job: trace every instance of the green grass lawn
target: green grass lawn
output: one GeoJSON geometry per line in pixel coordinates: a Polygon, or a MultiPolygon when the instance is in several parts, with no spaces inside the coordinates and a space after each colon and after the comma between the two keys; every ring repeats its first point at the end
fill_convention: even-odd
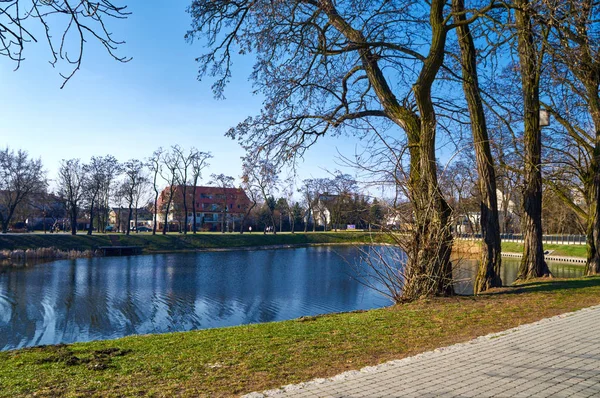
{"type": "Polygon", "coordinates": [[[328,315],[281,322],[161,335],[134,336],[116,340],[18,350],[0,353],[0,397],[36,396],[105,397],[130,396],[230,396],[333,375],[344,371],[403,357],[499,331],[543,318],[593,305],[600,304],[600,277],[570,280],[540,280],[474,297],[459,297],[427,300],[371,311],[328,315]]]}
{"type": "MultiPolygon", "coordinates": [[[[587,245],[567,245],[549,244],[543,243],[544,250],[553,250],[552,255],[559,256],[581,257],[585,258],[587,255],[587,245]]],[[[502,242],[502,251],[509,252],[521,253],[523,250],[523,243],[507,242],[502,242]]]]}
{"type": "MultiPolygon", "coordinates": [[[[318,232],[314,233],[280,233],[276,234],[248,233],[208,233],[188,234],[170,233],[165,235],[146,233],[132,234],[128,236],[121,234],[112,234],[117,237],[119,245],[132,246],[141,246],[146,253],[174,251],[189,251],[203,249],[242,247],[252,247],[270,245],[333,244],[337,243],[370,242],[374,240],[378,242],[387,240],[385,235],[362,232],[318,232]]],[[[52,247],[62,250],[93,250],[101,246],[111,246],[111,241],[108,234],[96,234],[89,236],[81,233],[75,236],[67,234],[35,234],[0,235],[0,250],[32,249],[52,247]]]]}

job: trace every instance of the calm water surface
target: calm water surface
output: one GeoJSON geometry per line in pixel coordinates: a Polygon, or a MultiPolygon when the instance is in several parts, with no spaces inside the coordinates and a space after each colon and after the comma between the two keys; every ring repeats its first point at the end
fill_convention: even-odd
{"type": "MultiPolygon", "coordinates": [[[[179,254],[65,260],[23,268],[0,268],[0,351],[37,345],[118,338],[128,335],[192,330],[289,319],[326,313],[376,308],[392,304],[389,300],[358,282],[354,276],[355,264],[359,263],[359,250],[352,247],[314,247],[283,250],[246,251],[179,254]]],[[[470,291],[469,275],[473,263],[465,263],[455,275],[466,280],[457,289],[465,293],[470,291]]],[[[516,266],[505,260],[505,283],[511,283],[516,273],[516,266]]],[[[565,276],[578,276],[582,274],[582,267],[562,266],[565,276]]],[[[556,275],[558,269],[550,265],[556,275]]]]}

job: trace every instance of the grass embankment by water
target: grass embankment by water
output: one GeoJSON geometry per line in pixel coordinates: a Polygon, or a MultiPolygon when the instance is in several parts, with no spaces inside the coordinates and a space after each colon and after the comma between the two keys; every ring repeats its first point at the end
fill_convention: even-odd
{"type": "MultiPolygon", "coordinates": [[[[363,232],[316,232],[314,233],[279,233],[275,235],[258,233],[210,233],[186,234],[174,233],[153,235],[149,233],[132,234],[128,236],[123,234],[112,234],[116,238],[115,244],[125,246],[140,246],[147,253],[203,250],[207,249],[251,247],[278,245],[340,244],[341,243],[368,243],[374,241],[380,243],[387,241],[387,236],[382,234],[363,232]]],[[[110,246],[114,244],[110,238],[111,234],[95,234],[90,236],[83,234],[79,234],[75,236],[67,234],[45,234],[33,233],[28,234],[0,235],[0,250],[22,250],[52,247],[61,250],[94,250],[102,246],[110,246]]]]}
{"type": "MultiPolygon", "coordinates": [[[[81,251],[94,250],[101,246],[112,246],[110,235],[115,236],[119,245],[126,246],[141,246],[145,253],[204,250],[209,249],[252,247],[286,245],[333,244],[348,243],[390,243],[390,237],[386,234],[355,231],[357,232],[334,232],[282,233],[265,235],[259,232],[242,234],[236,233],[206,233],[190,234],[170,233],[165,235],[159,234],[143,233],[127,235],[121,234],[95,234],[90,236],[83,233],[74,236],[67,234],[40,234],[42,233],[0,235],[0,250],[22,250],[52,247],[62,251],[77,250],[81,251]]],[[[552,254],[558,256],[586,257],[586,245],[570,245],[544,244],[544,250],[553,250],[552,254]]],[[[457,251],[469,254],[478,254],[480,247],[480,241],[456,240],[454,245],[457,251]]],[[[512,242],[502,242],[502,251],[520,253],[523,249],[523,244],[512,242]]]]}
{"type": "MultiPolygon", "coordinates": [[[[545,251],[552,251],[551,255],[556,256],[576,257],[580,257],[585,258],[587,254],[587,245],[570,245],[548,244],[544,243],[543,247],[545,251]]],[[[502,242],[502,251],[506,252],[523,253],[523,244],[514,242],[502,242]]]]}
{"type": "MultiPolygon", "coordinates": [[[[544,243],[543,247],[545,251],[551,251],[552,256],[577,257],[586,258],[587,254],[587,245],[571,245],[549,244],[544,243]]],[[[481,242],[478,240],[462,240],[458,239],[454,241],[454,250],[458,253],[465,255],[472,255],[476,257],[480,254],[481,248],[481,242]]],[[[517,253],[523,253],[523,244],[515,242],[502,242],[501,246],[502,252],[517,253]]]]}
{"type": "Polygon", "coordinates": [[[160,335],[134,336],[116,340],[28,349],[0,353],[0,397],[39,396],[211,396],[231,396],[337,374],[341,372],[404,357],[534,321],[600,303],[600,277],[583,279],[535,281],[475,297],[458,297],[426,300],[372,311],[329,315],[281,322],[160,335]]]}

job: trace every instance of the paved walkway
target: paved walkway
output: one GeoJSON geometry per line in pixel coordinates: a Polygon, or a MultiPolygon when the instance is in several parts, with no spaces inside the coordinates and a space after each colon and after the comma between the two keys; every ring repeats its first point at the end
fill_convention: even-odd
{"type": "Polygon", "coordinates": [[[251,397],[275,396],[280,397],[580,397],[600,397],[600,306],[551,318],[496,334],[482,337],[464,344],[459,344],[377,366],[345,373],[329,379],[320,379],[298,385],[285,386],[281,389],[247,395],[251,397]]]}

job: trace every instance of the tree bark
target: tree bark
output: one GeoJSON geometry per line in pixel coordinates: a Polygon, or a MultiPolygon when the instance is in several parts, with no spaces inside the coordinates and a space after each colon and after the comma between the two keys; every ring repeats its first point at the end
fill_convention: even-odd
{"type": "Polygon", "coordinates": [[[586,86],[590,111],[595,127],[594,144],[590,164],[589,176],[590,182],[589,186],[587,190],[589,207],[588,213],[587,232],[587,250],[586,273],[588,276],[600,274],[600,98],[598,89],[600,81],[600,76],[592,80],[586,86]]]}
{"type": "MultiPolygon", "coordinates": [[[[471,121],[471,126],[479,178],[478,185],[480,196],[482,247],[480,261],[474,285],[474,295],[495,287],[503,286],[500,275],[501,263],[501,247],[499,219],[496,188],[496,178],[490,146],[484,110],[479,88],[476,57],[476,50],[469,26],[465,24],[458,24],[457,33],[461,54],[461,60],[463,80],[463,88],[468,105],[471,121]]],[[[453,10],[456,14],[455,19],[460,23],[466,20],[463,0],[453,0],[453,10]]]]}
{"type": "Polygon", "coordinates": [[[435,0],[431,2],[430,23],[432,29],[430,49],[413,89],[420,117],[406,126],[411,159],[411,168],[409,176],[409,188],[414,208],[415,223],[413,234],[412,255],[408,256],[406,267],[406,282],[402,294],[403,299],[411,300],[419,297],[435,295],[449,295],[453,293],[452,278],[452,265],[450,259],[452,247],[452,237],[450,227],[450,208],[444,199],[438,185],[435,154],[436,116],[431,97],[431,87],[444,59],[444,51],[447,34],[443,13],[444,1],[435,0]]]}
{"type": "Polygon", "coordinates": [[[542,236],[542,184],[541,161],[541,130],[539,116],[540,105],[539,98],[540,60],[534,39],[529,0],[516,0],[515,18],[518,40],[518,50],[521,72],[524,116],[524,135],[523,139],[524,151],[524,165],[523,220],[524,248],[518,275],[518,279],[527,279],[552,275],[544,259],[542,236]]]}
{"type": "Polygon", "coordinates": [[[132,207],[131,203],[128,208],[128,217],[126,231],[126,235],[128,236],[130,235],[131,225],[131,221],[133,213],[132,207]]]}
{"type": "Polygon", "coordinates": [[[76,235],[77,231],[77,216],[78,210],[77,212],[77,207],[72,205],[71,208],[71,235],[76,235]]]}
{"type": "Polygon", "coordinates": [[[167,203],[165,211],[165,220],[162,233],[165,236],[169,229],[168,213],[169,214],[173,193],[171,192],[168,200],[167,203]]]}
{"type": "Polygon", "coordinates": [[[184,221],[185,219],[183,233],[187,235],[188,227],[188,221],[187,223],[188,217],[187,197],[187,186],[185,182],[183,185],[183,196],[184,216],[184,221]]]}
{"type": "Polygon", "coordinates": [[[93,214],[94,204],[94,200],[92,200],[90,207],[90,224],[87,233],[87,235],[92,235],[93,229],[93,214]]]}

